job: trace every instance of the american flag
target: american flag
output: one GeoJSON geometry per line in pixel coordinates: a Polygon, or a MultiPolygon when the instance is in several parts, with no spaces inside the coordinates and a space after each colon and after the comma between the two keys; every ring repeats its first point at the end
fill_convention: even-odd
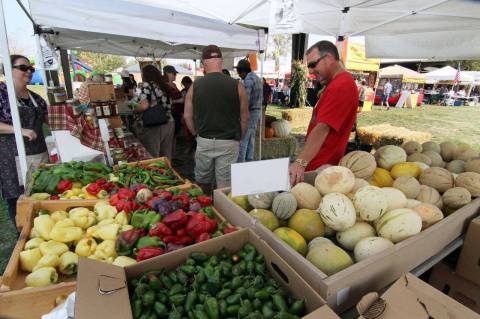
{"type": "Polygon", "coordinates": [[[454,85],[457,85],[460,81],[460,65],[459,63],[458,67],[454,80],[454,85]]]}

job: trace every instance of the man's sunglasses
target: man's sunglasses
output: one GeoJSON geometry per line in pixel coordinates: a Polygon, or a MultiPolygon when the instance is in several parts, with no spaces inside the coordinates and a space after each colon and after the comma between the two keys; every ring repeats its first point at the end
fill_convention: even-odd
{"type": "Polygon", "coordinates": [[[18,69],[23,72],[31,71],[31,73],[34,73],[35,72],[35,68],[31,66],[22,64],[20,65],[13,65],[12,68],[14,68],[18,69]]]}
{"type": "Polygon", "coordinates": [[[326,55],[324,55],[322,56],[316,60],[311,62],[307,64],[307,68],[312,69],[314,69],[322,59],[326,57],[326,55]]]}

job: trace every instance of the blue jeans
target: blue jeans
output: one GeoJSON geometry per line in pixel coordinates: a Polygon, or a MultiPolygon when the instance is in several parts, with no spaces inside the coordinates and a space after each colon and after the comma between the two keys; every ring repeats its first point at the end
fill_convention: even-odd
{"type": "Polygon", "coordinates": [[[254,160],[255,142],[255,137],[256,129],[260,119],[262,113],[261,108],[257,110],[251,110],[249,114],[249,118],[247,131],[243,140],[240,146],[238,161],[236,162],[241,162],[252,161],[254,160]]]}

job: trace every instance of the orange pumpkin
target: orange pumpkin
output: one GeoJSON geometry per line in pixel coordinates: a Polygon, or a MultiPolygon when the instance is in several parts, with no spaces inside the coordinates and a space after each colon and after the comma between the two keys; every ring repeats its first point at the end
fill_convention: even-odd
{"type": "Polygon", "coordinates": [[[274,136],[274,132],[273,128],[269,127],[265,127],[265,138],[272,138],[274,136]]]}

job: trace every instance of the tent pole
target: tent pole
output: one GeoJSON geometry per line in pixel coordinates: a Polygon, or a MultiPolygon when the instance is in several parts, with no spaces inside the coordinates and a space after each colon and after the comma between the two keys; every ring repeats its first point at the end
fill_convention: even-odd
{"type": "MultiPolygon", "coordinates": [[[[40,39],[40,35],[37,31],[39,30],[35,30],[36,50],[36,61],[37,68],[41,69],[41,73],[44,85],[43,84],[46,96],[48,96],[48,87],[51,83],[47,83],[48,79],[43,61],[43,54],[41,48],[40,39]]],[[[48,103],[48,98],[47,101],[48,103]]]]}
{"type": "Polygon", "coordinates": [[[69,99],[73,98],[73,93],[72,80],[70,76],[70,65],[68,59],[68,53],[66,49],[60,49],[60,56],[61,64],[64,78],[65,88],[66,86],[67,95],[69,99]]]}
{"type": "Polygon", "coordinates": [[[8,94],[10,109],[11,109],[12,121],[20,165],[21,172],[23,183],[25,186],[27,170],[28,169],[27,164],[25,147],[21,129],[21,125],[13,79],[11,62],[9,56],[10,56],[8,42],[4,11],[3,0],[0,0],[0,45],[3,58],[4,71],[8,94]]]}

